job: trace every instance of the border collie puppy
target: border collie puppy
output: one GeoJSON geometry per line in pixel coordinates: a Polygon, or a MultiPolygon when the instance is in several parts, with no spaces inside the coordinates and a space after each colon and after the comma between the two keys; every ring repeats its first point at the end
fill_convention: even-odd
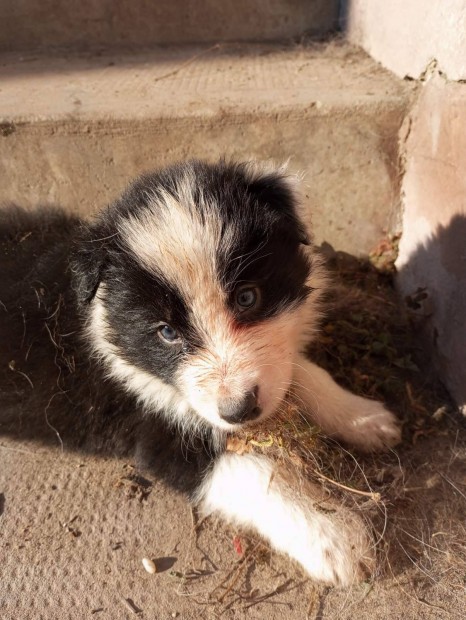
{"type": "Polygon", "coordinates": [[[283,171],[248,163],[207,163],[192,161],[140,177],[89,225],[53,209],[27,212],[13,206],[0,211],[0,343],[0,432],[23,437],[38,437],[87,450],[134,454],[173,486],[187,493],[205,515],[216,511],[237,524],[253,528],[276,548],[300,562],[311,576],[328,583],[347,585],[361,576],[361,564],[371,565],[371,544],[361,525],[351,518],[319,509],[316,490],[288,475],[265,456],[228,452],[225,448],[228,435],[248,425],[258,425],[278,411],[289,393],[326,433],[364,451],[382,449],[400,440],[396,418],[379,403],[359,397],[339,387],[326,372],[309,361],[302,353],[316,331],[325,277],[303,218],[294,180],[283,171]]]}

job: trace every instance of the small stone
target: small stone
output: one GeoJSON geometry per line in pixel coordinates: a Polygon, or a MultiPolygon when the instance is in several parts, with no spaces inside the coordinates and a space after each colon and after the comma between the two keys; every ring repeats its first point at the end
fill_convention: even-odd
{"type": "Polygon", "coordinates": [[[152,574],[156,573],[157,569],[155,563],[150,559],[145,557],[142,559],[142,563],[144,568],[148,573],[152,574]]]}

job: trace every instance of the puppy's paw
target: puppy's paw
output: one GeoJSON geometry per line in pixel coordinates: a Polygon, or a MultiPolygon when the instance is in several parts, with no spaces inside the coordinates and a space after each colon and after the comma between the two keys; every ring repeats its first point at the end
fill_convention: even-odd
{"type": "Polygon", "coordinates": [[[354,396],[346,413],[345,420],[346,423],[339,433],[341,437],[348,443],[362,451],[368,452],[375,451],[381,451],[392,447],[398,444],[401,440],[401,431],[399,423],[395,415],[385,408],[382,403],[364,398],[354,396]]]}
{"type": "Polygon", "coordinates": [[[337,384],[326,371],[302,358],[296,365],[293,390],[309,414],[314,420],[329,436],[341,439],[347,443],[363,451],[371,451],[382,450],[396,445],[401,440],[401,433],[396,417],[379,402],[357,396],[337,384]]]}
{"type": "MultiPolygon", "coordinates": [[[[310,576],[319,581],[333,586],[346,587],[354,585],[371,576],[375,568],[375,553],[372,541],[362,522],[352,515],[343,522],[340,518],[327,518],[322,526],[318,537],[307,549],[303,549],[303,555],[298,559],[310,576]]],[[[314,522],[311,529],[315,528],[314,522]]]]}
{"type": "Polygon", "coordinates": [[[313,579],[333,585],[347,586],[362,580],[372,573],[374,568],[374,545],[368,528],[360,516],[328,497],[320,485],[307,481],[293,468],[279,467],[266,457],[249,454],[224,453],[217,461],[198,490],[196,499],[201,511],[206,515],[215,511],[221,513],[231,522],[254,529],[267,540],[276,550],[286,554],[299,563],[313,579]]]}

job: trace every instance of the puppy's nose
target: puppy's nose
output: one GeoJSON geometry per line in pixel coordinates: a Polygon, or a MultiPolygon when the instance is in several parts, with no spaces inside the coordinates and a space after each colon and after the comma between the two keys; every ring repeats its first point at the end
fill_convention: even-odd
{"type": "Polygon", "coordinates": [[[261,409],[258,405],[258,386],[256,386],[240,398],[232,398],[226,399],[219,404],[219,414],[222,419],[230,423],[235,424],[241,423],[255,419],[261,414],[261,409]]]}

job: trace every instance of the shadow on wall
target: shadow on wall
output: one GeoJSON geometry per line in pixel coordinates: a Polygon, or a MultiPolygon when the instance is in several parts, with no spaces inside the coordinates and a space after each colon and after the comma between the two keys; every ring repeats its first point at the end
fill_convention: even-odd
{"type": "Polygon", "coordinates": [[[339,17],[339,26],[340,30],[344,33],[347,29],[348,21],[350,17],[351,9],[351,0],[340,0],[339,17]]]}
{"type": "Polygon", "coordinates": [[[415,249],[404,263],[399,266],[398,283],[407,303],[419,318],[418,326],[423,338],[430,361],[445,383],[462,412],[466,414],[466,371],[464,367],[466,344],[466,213],[454,216],[446,227],[439,224],[434,235],[415,249]]]}

